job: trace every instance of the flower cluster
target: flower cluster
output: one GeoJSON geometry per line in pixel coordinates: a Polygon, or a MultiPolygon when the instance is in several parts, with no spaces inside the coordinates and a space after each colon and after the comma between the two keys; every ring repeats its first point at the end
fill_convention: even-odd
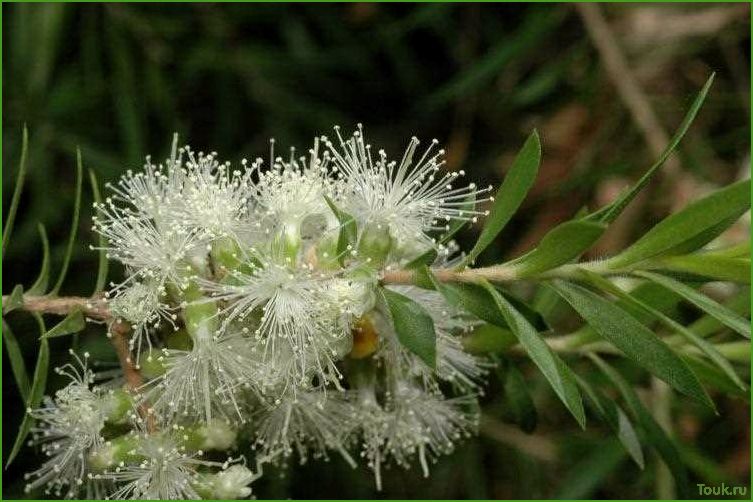
{"type": "Polygon", "coordinates": [[[100,391],[91,391],[91,373],[79,374],[56,398],[31,414],[41,422],[36,441],[47,441],[50,461],[32,475],[31,488],[45,484],[72,497],[85,485],[87,495],[132,498],[248,497],[248,484],[258,477],[237,460],[205,457],[207,451],[246,447],[265,462],[304,461],[337,453],[355,467],[362,458],[381,488],[382,466],[408,467],[417,462],[427,476],[430,462],[453,449],[456,442],[476,429],[477,398],[482,389],[486,363],[463,351],[462,336],[478,322],[469,314],[449,305],[438,292],[413,287],[380,285],[384,270],[398,269],[430,251],[443,266],[451,262],[456,247],[445,235],[453,223],[474,221],[483,214],[474,203],[489,200],[488,189],[455,185],[465,173],[447,171],[435,139],[425,150],[414,137],[399,161],[390,160],[384,150],[372,151],[360,127],[346,140],[335,127],[336,138],[318,137],[305,155],[276,156],[272,140],[269,162],[243,160],[237,169],[210,153],[175,147],[164,164],[146,163],[142,172],[128,172],[111,190],[111,196],[95,207],[94,230],[106,238],[106,256],[125,265],[126,278],[107,292],[107,302],[117,322],[130,324],[132,359],[147,381],[133,396],[126,426],[110,430],[100,391]],[[432,318],[436,335],[436,364],[431,366],[401,343],[380,290],[383,286],[412,299],[432,318]],[[238,437],[252,437],[245,446],[238,437]]]}

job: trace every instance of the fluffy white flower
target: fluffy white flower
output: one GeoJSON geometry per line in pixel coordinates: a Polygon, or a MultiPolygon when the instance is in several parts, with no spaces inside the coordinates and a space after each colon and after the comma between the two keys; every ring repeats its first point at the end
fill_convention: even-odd
{"type": "Polygon", "coordinates": [[[345,448],[345,439],[353,425],[353,410],[340,392],[327,392],[320,390],[312,390],[286,394],[273,406],[262,410],[256,420],[256,445],[267,455],[278,452],[284,457],[288,457],[295,452],[303,464],[311,453],[314,458],[327,457],[327,450],[336,450],[351,466],[356,467],[355,463],[345,448]]]}
{"type": "Polygon", "coordinates": [[[101,477],[115,482],[118,487],[108,498],[113,499],[125,499],[166,500],[189,499],[193,500],[201,498],[196,489],[201,480],[199,472],[200,468],[227,468],[229,464],[200,459],[204,452],[189,452],[167,434],[147,434],[141,433],[133,433],[136,445],[131,454],[136,460],[118,465],[114,470],[105,472],[101,477]]]}
{"type": "Polygon", "coordinates": [[[67,386],[56,392],[54,399],[44,398],[42,408],[27,411],[37,422],[31,429],[32,444],[37,445],[48,458],[41,467],[25,476],[29,481],[25,488],[27,492],[46,485],[46,492],[73,498],[84,485],[87,491],[99,493],[98,486],[87,477],[87,457],[89,452],[104,442],[101,434],[106,418],[106,412],[102,398],[92,387],[94,376],[85,363],[90,354],[85,353],[83,361],[71,352],[76,361],[57,369],[57,373],[68,377],[71,381],[67,386]]]}
{"type": "Polygon", "coordinates": [[[435,150],[438,141],[434,139],[418,160],[413,159],[420,141],[415,137],[411,139],[400,163],[389,161],[385,150],[379,150],[377,159],[373,158],[371,145],[366,143],[360,123],[358,129],[347,141],[341,137],[339,127],[335,128],[339,141],[339,148],[324,137],[325,144],[329,147],[337,171],[342,173],[345,185],[341,200],[346,210],[357,218],[363,227],[368,223],[389,226],[391,236],[399,241],[430,241],[429,232],[447,230],[450,220],[474,221],[483,213],[469,207],[468,200],[474,198],[479,202],[492,199],[485,194],[492,188],[479,189],[472,183],[465,187],[456,188],[452,185],[458,178],[464,175],[464,171],[440,173],[445,163],[442,159],[444,149],[435,150]]]}

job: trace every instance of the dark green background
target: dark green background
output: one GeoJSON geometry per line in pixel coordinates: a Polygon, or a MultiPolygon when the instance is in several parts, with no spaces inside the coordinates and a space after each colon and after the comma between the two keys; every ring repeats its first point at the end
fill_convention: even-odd
{"type": "MultiPolygon", "coordinates": [[[[102,183],[141,165],[144,156],[165,157],[174,130],[196,149],[214,150],[228,160],[266,155],[269,136],[281,144],[306,148],[315,134],[329,134],[334,123],[349,129],[363,121],[371,142],[398,157],[409,137],[437,138],[448,148],[450,167],[464,169],[478,184],[499,183],[514,153],[534,126],[542,133],[545,158],[539,181],[522,210],[481,260],[488,263],[524,251],[548,228],[587,205],[595,207],[621,179],[634,179],[654,158],[610,80],[578,14],[571,5],[379,4],[272,5],[214,4],[3,4],[3,210],[7,209],[18,162],[22,123],[30,130],[29,174],[13,238],[3,262],[3,294],[8,294],[15,283],[32,283],[41,261],[36,222],[47,225],[57,265],[63,253],[73,199],[76,145],[82,149],[85,167],[93,169],[102,183]]],[[[547,462],[483,434],[434,467],[431,480],[423,481],[417,471],[391,470],[383,494],[376,494],[368,471],[352,471],[338,459],[292,469],[285,478],[267,476],[254,490],[260,498],[415,497],[425,498],[654,497],[652,462],[643,473],[630,463],[603,426],[592,420],[587,431],[580,431],[534,369],[521,360],[519,366],[529,381],[541,415],[536,437],[559,448],[557,457],[547,462]]],[[[698,5],[608,5],[603,10],[653,109],[670,134],[711,71],[718,77],[707,101],[681,148],[682,177],[696,180],[699,187],[723,185],[739,176],[750,145],[750,15],[744,6],[698,5]],[[732,9],[736,13],[720,25],[709,24],[716,9],[732,9]]],[[[746,403],[717,396],[720,418],[679,400],[674,410],[697,480],[749,484],[749,408],[746,403]]],[[[64,294],[88,294],[93,286],[96,265],[89,222],[91,195],[85,191],[79,238],[64,294]]],[[[677,179],[655,182],[637,206],[634,222],[612,237],[619,243],[634,237],[668,211],[673,200],[666,195],[677,179]]],[[[19,423],[22,407],[4,354],[3,447],[7,455],[19,423]]],[[[28,450],[3,475],[4,497],[21,497],[21,474],[39,460],[28,450]]],[[[28,318],[16,313],[9,316],[31,368],[35,355],[35,330],[28,318]]],[[[94,326],[80,342],[96,353],[108,353],[100,331],[94,326]]],[[[494,383],[484,401],[488,415],[504,420],[494,383]]],[[[70,340],[53,343],[53,360],[62,362],[70,340]]],[[[477,229],[461,232],[460,242],[468,249],[477,229]]],[[[608,253],[611,240],[599,249],[608,253]]]]}

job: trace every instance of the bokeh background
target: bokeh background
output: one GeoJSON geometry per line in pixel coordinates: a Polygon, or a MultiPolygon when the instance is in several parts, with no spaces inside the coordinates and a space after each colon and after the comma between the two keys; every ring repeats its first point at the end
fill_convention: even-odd
{"type": "MultiPolygon", "coordinates": [[[[144,155],[165,158],[173,131],[197,149],[218,151],[224,160],[267,155],[269,138],[301,148],[337,123],[347,130],[362,121],[372,142],[399,156],[409,137],[438,138],[448,151],[448,167],[464,169],[476,182],[499,184],[516,150],[534,127],[543,135],[544,159],[539,178],[521,211],[482,260],[491,263],[529,250],[545,231],[584,207],[605,203],[653,162],[708,76],[716,71],[715,85],[675,159],[598,244],[594,256],[618,249],[671,210],[716,187],[750,175],[750,10],[746,4],[604,5],[600,6],[488,4],[193,4],[2,4],[3,113],[2,117],[3,209],[7,211],[20,153],[22,125],[27,123],[30,135],[29,171],[14,234],[3,264],[3,294],[8,294],[16,283],[31,284],[38,271],[42,253],[36,227],[42,221],[50,234],[55,265],[63,255],[74,198],[75,147],[102,183],[141,165],[144,155]]],[[[431,480],[423,480],[417,471],[391,470],[379,495],[367,470],[352,471],[337,458],[273,473],[254,487],[259,498],[535,498],[546,497],[650,498],[658,496],[655,459],[642,472],[630,461],[605,427],[594,420],[582,432],[556,400],[536,370],[520,360],[540,413],[538,429],[529,436],[510,424],[493,381],[484,400],[487,419],[480,435],[434,466],[431,480]]],[[[750,485],[750,403],[714,394],[721,414],[717,417],[680,399],[672,401],[673,429],[695,482],[750,485]]],[[[93,287],[96,265],[89,222],[91,197],[87,189],[70,273],[62,293],[87,295],[93,287]]],[[[3,451],[8,454],[24,409],[3,353],[3,451]]],[[[3,475],[3,498],[23,497],[23,475],[40,459],[27,449],[3,475]]],[[[32,321],[16,313],[10,316],[30,368],[34,365],[37,335],[32,321]]],[[[77,342],[104,359],[114,360],[100,328],[92,327],[77,342]]],[[[62,362],[71,340],[54,341],[53,362],[62,362]]],[[[469,228],[460,234],[460,245],[471,245],[478,228],[469,228]]],[[[742,239],[749,231],[744,221],[730,238],[742,239]]],[[[49,390],[61,384],[51,376],[49,390]]]]}

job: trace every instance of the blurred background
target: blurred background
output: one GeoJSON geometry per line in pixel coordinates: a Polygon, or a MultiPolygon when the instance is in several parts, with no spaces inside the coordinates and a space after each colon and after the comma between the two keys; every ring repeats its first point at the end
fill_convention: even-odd
{"type": "MultiPolygon", "coordinates": [[[[585,206],[593,208],[611,200],[654,161],[709,75],[716,71],[716,82],[677,155],[596,246],[594,257],[619,249],[673,209],[718,186],[750,175],[750,13],[748,4],[597,5],[381,4],[191,4],[2,4],[3,112],[2,116],[3,210],[8,208],[17,171],[23,123],[30,129],[29,170],[14,233],[3,263],[3,295],[19,283],[30,284],[38,273],[42,252],[36,224],[43,222],[51,238],[53,263],[58,265],[64,251],[75,193],[75,148],[81,147],[85,168],[94,170],[101,183],[142,165],[144,155],[165,158],[173,131],[197,150],[216,150],[224,160],[266,156],[270,136],[281,146],[307,147],[315,134],[329,134],[336,123],[348,130],[363,122],[371,143],[398,157],[411,135],[442,141],[450,168],[466,170],[471,181],[499,185],[516,151],[534,127],[542,134],[545,161],[524,207],[481,261],[493,263],[529,250],[547,230],[585,206]]],[[[654,498],[658,492],[654,457],[643,471],[633,464],[607,429],[594,419],[583,432],[567,414],[536,369],[522,360],[515,362],[526,378],[539,411],[538,428],[529,436],[510,423],[496,382],[490,383],[481,434],[435,465],[430,480],[422,480],[418,471],[390,470],[382,493],[376,493],[368,470],[353,471],[337,458],[275,472],[254,486],[258,498],[589,498],[654,498]]],[[[750,485],[750,408],[746,398],[715,394],[720,416],[678,398],[672,402],[673,428],[694,483],[750,485]]],[[[61,294],[89,295],[96,275],[96,254],[87,249],[95,241],[89,228],[91,193],[85,186],[81,220],[70,272],[61,294]]],[[[16,434],[23,407],[3,353],[3,450],[7,456],[16,434]]],[[[27,449],[3,475],[3,498],[23,497],[23,475],[41,460],[27,449]]],[[[36,325],[21,313],[9,315],[30,369],[36,357],[36,325]]],[[[101,330],[93,326],[78,342],[102,359],[115,360],[101,330]]],[[[64,361],[69,339],[53,343],[53,364],[64,361]]],[[[468,228],[459,235],[460,245],[469,248],[479,228],[468,228]]],[[[750,231],[744,220],[726,238],[741,241],[750,231]]],[[[51,374],[48,390],[60,384],[51,374]]],[[[648,386],[639,372],[633,381],[648,386]]]]}

